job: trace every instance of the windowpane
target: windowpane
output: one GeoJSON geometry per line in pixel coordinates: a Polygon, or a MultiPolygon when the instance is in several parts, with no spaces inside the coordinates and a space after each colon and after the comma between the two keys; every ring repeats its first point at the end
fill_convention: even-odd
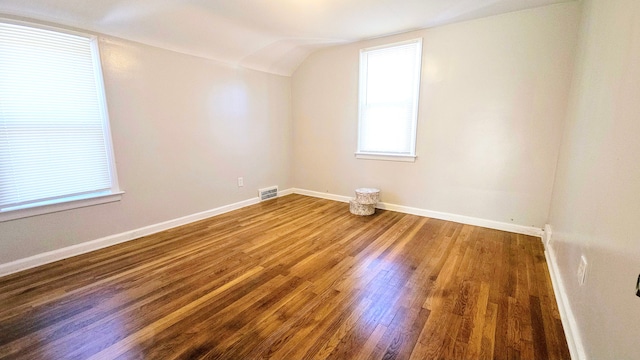
{"type": "Polygon", "coordinates": [[[361,51],[360,76],[360,111],[358,149],[358,153],[368,153],[415,156],[415,142],[419,85],[420,81],[421,53],[421,39],[405,42],[361,51]]]}
{"type": "Polygon", "coordinates": [[[411,132],[410,124],[407,122],[397,121],[397,119],[403,119],[409,116],[407,106],[379,105],[366,107],[366,117],[368,122],[367,126],[362,129],[361,136],[361,144],[364,149],[376,149],[376,152],[403,153],[411,153],[410,145],[406,140],[407,134],[411,132]]]}
{"type": "Polygon", "coordinates": [[[82,194],[112,190],[116,184],[110,149],[110,143],[99,64],[92,38],[74,35],[9,23],[0,23],[0,210],[22,206],[53,199],[62,199],[82,194]]]}
{"type": "Polygon", "coordinates": [[[414,92],[414,64],[417,50],[415,46],[409,46],[405,45],[400,47],[371,52],[367,54],[368,69],[367,74],[367,103],[372,104],[378,103],[399,102],[410,102],[414,92]]]}

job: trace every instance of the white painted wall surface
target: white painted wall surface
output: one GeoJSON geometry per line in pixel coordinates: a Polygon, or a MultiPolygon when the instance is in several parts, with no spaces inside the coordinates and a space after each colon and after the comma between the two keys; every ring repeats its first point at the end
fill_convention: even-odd
{"type": "Polygon", "coordinates": [[[550,223],[553,227],[553,249],[571,308],[575,316],[587,357],[591,359],[639,359],[638,336],[640,332],[640,298],[635,296],[635,283],[640,271],[640,243],[637,229],[640,216],[640,3],[636,0],[586,0],[584,7],[580,45],[567,123],[565,128],[552,202],[550,223]],[[588,266],[585,286],[579,287],[576,274],[580,257],[586,255],[588,266]]]}
{"type": "Polygon", "coordinates": [[[292,77],[293,111],[293,183],[299,188],[350,196],[357,187],[376,187],[381,189],[381,200],[389,203],[527,226],[543,227],[547,219],[563,122],[567,104],[576,45],[580,7],[579,3],[565,3],[342,46],[316,52],[299,67],[292,77]],[[417,162],[408,163],[355,159],[358,111],[358,49],[423,36],[424,46],[417,143],[417,162]]]}
{"type": "Polygon", "coordinates": [[[100,44],[109,113],[120,185],[125,192],[121,202],[90,207],[0,223],[0,264],[173,219],[256,197],[258,188],[277,184],[282,188],[290,188],[291,107],[290,78],[224,65],[212,61],[121,40],[101,39],[100,44]],[[241,175],[244,179],[244,187],[238,188],[237,179],[241,175]]]}

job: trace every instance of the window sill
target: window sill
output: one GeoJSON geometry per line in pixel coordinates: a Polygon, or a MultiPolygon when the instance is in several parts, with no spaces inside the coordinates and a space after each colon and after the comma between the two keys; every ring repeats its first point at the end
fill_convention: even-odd
{"type": "Polygon", "coordinates": [[[82,196],[76,196],[58,199],[54,202],[45,202],[30,204],[26,206],[9,208],[0,211],[0,222],[8,221],[23,218],[57,212],[112,202],[120,201],[122,197],[123,191],[113,193],[111,192],[105,192],[89,194],[82,196]]]}
{"type": "Polygon", "coordinates": [[[370,153],[362,153],[356,152],[354,156],[358,159],[375,160],[389,161],[406,162],[415,162],[417,156],[413,155],[400,155],[392,154],[370,153]]]}

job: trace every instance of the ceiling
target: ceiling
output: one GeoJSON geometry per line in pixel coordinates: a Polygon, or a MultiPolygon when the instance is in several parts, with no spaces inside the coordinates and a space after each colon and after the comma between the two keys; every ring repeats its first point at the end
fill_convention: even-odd
{"type": "Polygon", "coordinates": [[[318,48],[403,32],[551,4],[572,1],[568,0],[92,0],[0,0],[0,13],[66,25],[185,53],[226,62],[235,65],[287,76],[292,74],[300,63],[312,52],[318,48]]]}

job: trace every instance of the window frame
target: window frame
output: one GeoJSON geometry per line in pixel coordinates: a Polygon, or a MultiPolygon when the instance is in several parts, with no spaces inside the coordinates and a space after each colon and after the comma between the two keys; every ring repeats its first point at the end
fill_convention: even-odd
{"type": "Polygon", "coordinates": [[[104,136],[104,143],[111,183],[111,188],[106,190],[98,190],[82,194],[78,194],[51,199],[45,199],[41,201],[35,201],[27,204],[7,207],[0,209],[0,222],[57,212],[90,206],[120,201],[124,192],[120,189],[116,166],[116,162],[111,131],[100,53],[98,35],[57,27],[3,17],[0,17],[0,23],[15,25],[44,30],[86,38],[90,43],[99,110],[102,118],[102,128],[104,136]]]}
{"type": "Polygon", "coordinates": [[[360,49],[359,66],[358,113],[357,148],[355,155],[357,159],[379,160],[409,162],[414,162],[417,157],[416,150],[418,114],[421,82],[423,39],[422,37],[402,41],[360,49]],[[410,153],[379,152],[363,151],[361,145],[361,131],[364,120],[364,110],[366,106],[365,100],[366,94],[368,62],[365,62],[366,54],[373,51],[386,49],[394,47],[403,46],[410,44],[418,44],[416,53],[417,71],[415,75],[413,93],[413,104],[411,117],[411,124],[410,153]]]}

